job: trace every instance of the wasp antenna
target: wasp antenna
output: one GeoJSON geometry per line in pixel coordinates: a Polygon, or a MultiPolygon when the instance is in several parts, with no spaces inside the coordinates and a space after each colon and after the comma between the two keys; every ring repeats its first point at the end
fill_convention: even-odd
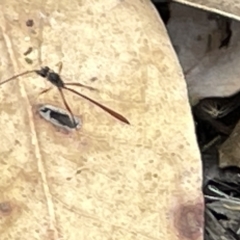
{"type": "Polygon", "coordinates": [[[18,78],[18,77],[32,73],[33,73],[37,70],[28,70],[30,71],[26,71],[19,74],[15,75],[10,78],[5,80],[2,82],[0,82],[0,85],[2,85],[10,81],[18,78]]]}

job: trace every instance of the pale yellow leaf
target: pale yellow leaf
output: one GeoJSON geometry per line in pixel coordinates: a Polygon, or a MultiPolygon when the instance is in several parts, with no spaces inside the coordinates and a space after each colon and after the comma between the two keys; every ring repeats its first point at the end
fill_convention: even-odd
{"type": "Polygon", "coordinates": [[[124,125],[90,103],[66,92],[66,98],[73,111],[84,123],[79,131],[67,134],[58,130],[36,114],[36,106],[41,103],[64,107],[56,89],[37,98],[37,94],[50,85],[39,76],[29,75],[0,87],[1,135],[0,160],[1,168],[0,189],[1,239],[62,239],[66,240],[87,239],[134,239],[138,240],[153,239],[183,240],[188,239],[202,239],[203,227],[203,202],[201,190],[201,165],[187,93],[182,71],[162,23],[149,1],[119,1],[115,0],[95,1],[82,0],[64,1],[37,1],[26,2],[11,0],[1,1],[0,17],[1,81],[15,74],[29,69],[47,65],[57,71],[57,63],[61,61],[63,65],[62,75],[66,81],[80,82],[97,88],[100,92],[92,92],[82,89],[78,90],[122,114],[130,121],[131,125],[124,125]],[[33,60],[32,66],[27,63],[23,54],[29,47],[33,47],[33,52],[27,56],[33,60]],[[34,25],[31,30],[26,24],[27,19],[34,19],[34,25]],[[93,77],[98,79],[91,81],[93,77]]]}

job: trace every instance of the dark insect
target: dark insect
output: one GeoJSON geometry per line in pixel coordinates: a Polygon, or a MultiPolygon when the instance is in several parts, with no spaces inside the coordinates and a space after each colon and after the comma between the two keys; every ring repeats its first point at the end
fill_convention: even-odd
{"type": "MultiPolygon", "coordinates": [[[[73,125],[78,125],[75,121],[75,119],[71,110],[65,98],[63,93],[63,89],[67,90],[87,100],[96,105],[114,117],[123,122],[127,124],[130,124],[128,120],[120,114],[112,110],[92,99],[78,92],[71,88],[70,88],[66,86],[75,86],[82,87],[86,88],[90,90],[97,90],[93,88],[79,83],[64,83],[59,74],[50,69],[49,67],[45,66],[40,68],[42,69],[38,70],[31,70],[23,72],[12,77],[0,83],[0,85],[1,85],[17,78],[24,75],[32,73],[35,73],[40,76],[44,78],[57,87],[63,101],[64,105],[70,114],[73,122],[73,125]]],[[[40,94],[40,95],[47,92],[52,88],[50,86],[50,88],[43,90],[40,94]]],[[[60,69],[61,71],[61,66],[60,69]]]]}

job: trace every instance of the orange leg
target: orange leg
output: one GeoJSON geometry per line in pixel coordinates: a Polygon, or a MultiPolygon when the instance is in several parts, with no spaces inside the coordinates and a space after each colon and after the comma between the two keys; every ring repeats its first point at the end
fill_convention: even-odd
{"type": "Polygon", "coordinates": [[[71,83],[65,83],[65,85],[67,85],[71,86],[69,85],[73,86],[77,86],[81,87],[94,91],[100,91],[97,89],[92,87],[79,83],[75,83],[69,82],[71,83]]]}
{"type": "Polygon", "coordinates": [[[60,76],[63,66],[62,62],[60,62],[57,64],[58,68],[59,66],[58,73],[60,76]]]}
{"type": "Polygon", "coordinates": [[[51,90],[52,88],[53,87],[48,87],[50,88],[45,89],[38,94],[38,96],[39,96],[51,90]]]}

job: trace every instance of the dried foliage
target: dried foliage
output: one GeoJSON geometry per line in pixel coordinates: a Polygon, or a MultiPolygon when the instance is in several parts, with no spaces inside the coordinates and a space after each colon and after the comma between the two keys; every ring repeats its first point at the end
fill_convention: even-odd
{"type": "Polygon", "coordinates": [[[2,141],[0,151],[1,175],[0,185],[2,194],[0,202],[1,222],[1,239],[85,239],[135,239],[139,240],[152,239],[201,239],[203,227],[203,201],[201,189],[201,165],[187,93],[186,85],[182,72],[163,23],[149,1],[117,1],[113,0],[99,1],[52,1],[29,1],[1,0],[0,41],[1,57],[0,72],[2,81],[15,74],[30,69],[37,69],[41,66],[48,66],[57,72],[55,65],[61,61],[63,65],[61,75],[66,82],[79,82],[97,88],[100,92],[92,92],[82,89],[83,93],[123,114],[131,122],[130,126],[122,124],[87,102],[67,93],[66,98],[73,112],[82,124],[78,131],[66,133],[39,117],[39,104],[46,104],[57,107],[64,108],[58,93],[55,89],[38,97],[38,93],[50,85],[37,76],[30,75],[0,87],[0,104],[1,116],[0,120],[2,141]]]}

